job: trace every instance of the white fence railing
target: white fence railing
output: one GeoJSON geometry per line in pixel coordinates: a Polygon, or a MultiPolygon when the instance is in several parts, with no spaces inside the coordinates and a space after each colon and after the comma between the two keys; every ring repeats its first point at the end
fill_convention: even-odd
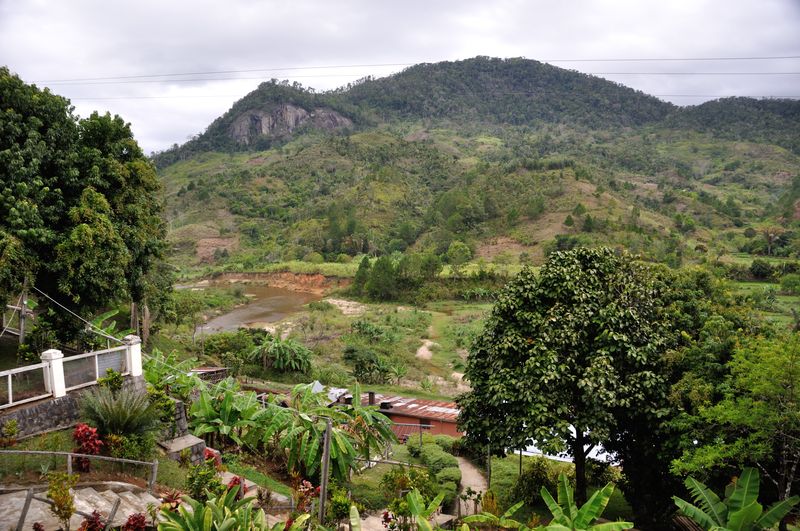
{"type": "Polygon", "coordinates": [[[126,367],[126,359],[127,345],[68,357],[63,359],[65,385],[66,391],[77,389],[96,384],[98,379],[105,376],[109,368],[124,375],[128,374],[126,367]]]}
{"type": "Polygon", "coordinates": [[[47,381],[46,374],[47,364],[43,362],[35,365],[21,367],[0,372],[0,408],[8,407],[45,398],[51,395],[47,387],[47,381]]]}
{"type": "Polygon", "coordinates": [[[63,396],[69,391],[97,384],[98,379],[106,375],[106,371],[110,368],[125,375],[140,376],[142,373],[141,342],[139,338],[133,335],[124,337],[124,344],[118,347],[95,351],[65,358],[60,350],[51,349],[41,354],[42,362],[38,364],[16,368],[0,372],[0,409],[6,408],[52,396],[56,398],[63,396]]]}

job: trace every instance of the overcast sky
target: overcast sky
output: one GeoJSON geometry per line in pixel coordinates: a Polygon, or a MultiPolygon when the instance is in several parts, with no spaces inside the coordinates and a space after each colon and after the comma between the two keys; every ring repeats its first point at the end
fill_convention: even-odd
{"type": "Polygon", "coordinates": [[[505,0],[405,1],[351,0],[288,1],[244,0],[204,1],[134,0],[0,0],[0,62],[25,79],[72,99],[79,115],[86,116],[93,110],[116,112],[130,123],[145,152],[164,149],[200,131],[263,80],[274,78],[295,80],[319,90],[330,89],[367,75],[382,76],[402,69],[406,64],[468,58],[478,55],[546,60],[562,67],[603,74],[607,78],[682,105],[730,95],[800,97],[800,75],[767,75],[763,72],[800,72],[800,59],[768,60],[621,62],[558,62],[567,59],[606,59],[800,56],[800,0],[615,0],[521,1],[505,0]],[[751,75],[674,75],[678,73],[747,72],[751,75]],[[190,75],[86,80],[96,78],[189,73],[190,75]],[[250,72],[198,74],[233,70],[259,70],[250,72]],[[652,74],[622,75],[642,71],[652,74]]]}

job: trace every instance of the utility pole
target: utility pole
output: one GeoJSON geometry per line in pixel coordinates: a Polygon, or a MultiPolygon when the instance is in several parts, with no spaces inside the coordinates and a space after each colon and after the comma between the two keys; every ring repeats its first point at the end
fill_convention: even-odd
{"type": "Polygon", "coordinates": [[[25,340],[26,329],[27,311],[27,277],[24,282],[21,297],[21,301],[19,311],[19,344],[23,344],[25,340]]]}
{"type": "Polygon", "coordinates": [[[330,418],[326,418],[326,427],[323,446],[320,492],[319,505],[319,512],[318,517],[320,525],[323,525],[325,514],[325,505],[327,497],[330,457],[330,448],[332,432],[332,423],[330,418]]]}

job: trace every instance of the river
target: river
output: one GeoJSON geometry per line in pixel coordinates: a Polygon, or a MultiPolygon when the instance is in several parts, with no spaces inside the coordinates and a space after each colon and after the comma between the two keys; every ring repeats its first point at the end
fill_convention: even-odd
{"type": "Polygon", "coordinates": [[[204,333],[211,333],[234,330],[240,327],[263,327],[282,320],[290,315],[303,310],[304,305],[322,298],[321,296],[313,293],[293,291],[292,290],[265,285],[247,284],[245,288],[245,294],[250,298],[250,302],[209,320],[203,327],[204,333]]]}

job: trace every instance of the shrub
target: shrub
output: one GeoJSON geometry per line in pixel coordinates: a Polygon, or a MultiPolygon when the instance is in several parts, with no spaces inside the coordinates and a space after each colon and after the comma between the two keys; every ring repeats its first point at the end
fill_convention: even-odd
{"type": "Polygon", "coordinates": [[[164,390],[155,388],[149,385],[148,386],[147,393],[151,405],[158,411],[160,420],[165,423],[173,423],[175,418],[175,403],[164,390]]]}
{"type": "Polygon", "coordinates": [[[589,485],[603,486],[607,484],[616,482],[618,478],[610,464],[606,462],[591,458],[587,458],[586,463],[586,478],[589,485]]]}
{"type": "Polygon", "coordinates": [[[515,483],[513,488],[509,497],[511,501],[522,501],[531,506],[539,504],[541,501],[540,491],[543,486],[552,492],[557,488],[557,474],[554,474],[549,462],[546,458],[540,457],[534,457],[526,467],[515,483]]]}
{"type": "Polygon", "coordinates": [[[141,513],[134,513],[136,514],[131,514],[121,528],[121,531],[144,531],[147,526],[147,519],[145,514],[141,513]]]}
{"type": "Polygon", "coordinates": [[[755,279],[762,280],[768,279],[773,273],[773,269],[771,265],[765,260],[757,258],[758,259],[754,259],[749,268],[750,273],[755,279]]]}
{"type": "Polygon", "coordinates": [[[106,376],[98,378],[97,382],[99,386],[108,388],[113,392],[121,391],[124,379],[121,373],[116,371],[112,368],[107,368],[106,372],[106,376]]]}
{"type": "Polygon", "coordinates": [[[440,446],[433,444],[426,444],[422,446],[421,457],[424,463],[428,466],[431,473],[437,474],[442,470],[449,467],[458,467],[458,460],[453,456],[443,451],[440,446]]]}
{"type": "Polygon", "coordinates": [[[453,446],[456,439],[453,437],[446,435],[441,434],[434,437],[435,444],[441,447],[443,451],[452,454],[453,452],[453,446]]]}
{"type": "Polygon", "coordinates": [[[279,338],[274,338],[266,340],[252,351],[251,357],[261,358],[264,369],[271,367],[280,372],[298,372],[306,374],[311,370],[311,358],[312,352],[303,345],[292,339],[283,340],[279,338]]]}
{"type": "Polygon", "coordinates": [[[93,510],[90,516],[84,519],[80,526],[78,531],[104,531],[105,525],[102,519],[101,513],[96,510],[93,510]]]}
{"type": "Polygon", "coordinates": [[[458,492],[458,487],[456,483],[451,481],[447,481],[439,485],[439,492],[445,494],[442,504],[444,506],[448,506],[452,504],[455,500],[458,492]]]}
{"type": "Polygon", "coordinates": [[[47,496],[54,504],[49,508],[53,514],[61,523],[63,529],[69,529],[69,521],[75,511],[74,498],[71,490],[78,482],[79,476],[62,473],[50,473],[48,476],[48,487],[47,496]]]}
{"type": "Polygon", "coordinates": [[[781,289],[784,293],[795,295],[800,294],[800,274],[794,273],[790,273],[782,277],[780,281],[781,289]]]}
{"type": "Polygon", "coordinates": [[[186,489],[189,496],[196,500],[203,502],[207,501],[209,497],[215,497],[221,494],[225,491],[225,487],[217,474],[217,469],[213,460],[209,459],[200,464],[190,467],[186,482],[186,489]]]}
{"type": "MultiPolygon", "coordinates": [[[[103,444],[97,432],[97,429],[91,427],[84,423],[79,423],[73,432],[73,438],[78,446],[75,448],[74,453],[93,455],[98,455],[102,448],[103,444]]],[[[88,472],[90,469],[90,460],[84,457],[76,458],[75,466],[77,470],[81,472],[88,472]]]]}
{"type": "Polygon", "coordinates": [[[107,436],[106,440],[109,456],[121,458],[146,461],[151,459],[155,448],[156,440],[152,433],[125,436],[112,434],[107,436]]]}
{"type": "Polygon", "coordinates": [[[10,447],[16,444],[19,431],[18,423],[16,419],[10,419],[3,424],[0,436],[0,448],[10,447]]]}
{"type": "Polygon", "coordinates": [[[456,467],[447,467],[440,471],[436,476],[436,478],[439,483],[443,483],[449,481],[457,483],[455,484],[460,484],[462,477],[460,468],[456,467]]]}
{"type": "Polygon", "coordinates": [[[101,435],[113,434],[118,435],[142,435],[146,433],[159,431],[160,427],[160,412],[149,400],[148,395],[131,389],[124,389],[115,394],[110,389],[101,387],[94,389],[82,396],[81,405],[81,413],[91,424],[95,425],[101,435]]]}
{"type": "Polygon", "coordinates": [[[238,356],[243,357],[249,354],[255,346],[253,339],[253,335],[245,329],[241,329],[234,332],[221,332],[208,336],[204,342],[204,354],[212,356],[220,356],[226,353],[231,353],[238,356]]]}
{"type": "Polygon", "coordinates": [[[427,501],[434,498],[436,493],[435,486],[428,471],[423,469],[415,468],[408,468],[401,466],[395,466],[382,477],[380,484],[383,491],[388,497],[393,498],[401,496],[404,492],[417,489],[427,501]]]}
{"type": "Polygon", "coordinates": [[[326,301],[323,300],[319,301],[313,301],[307,304],[310,311],[314,311],[327,312],[335,310],[336,308],[334,305],[326,301]]]}

